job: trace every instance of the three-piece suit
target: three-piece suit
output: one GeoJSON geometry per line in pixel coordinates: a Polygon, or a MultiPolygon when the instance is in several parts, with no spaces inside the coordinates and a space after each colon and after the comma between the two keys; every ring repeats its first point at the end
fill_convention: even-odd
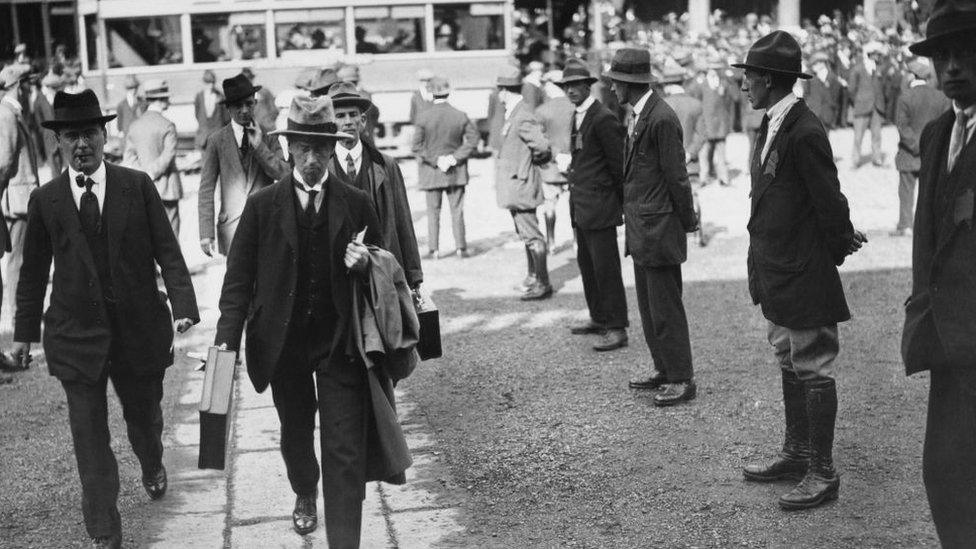
{"type": "Polygon", "coordinates": [[[125,138],[123,165],[147,173],[153,182],[166,210],[174,234],[179,236],[180,225],[179,202],[183,197],[182,182],[176,164],[177,135],[175,124],[158,111],[148,110],[131,124],[125,138]]]}

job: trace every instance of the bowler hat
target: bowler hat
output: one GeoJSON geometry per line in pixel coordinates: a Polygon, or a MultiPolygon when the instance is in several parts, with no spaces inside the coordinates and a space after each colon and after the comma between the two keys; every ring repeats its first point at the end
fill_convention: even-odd
{"type": "Polygon", "coordinates": [[[354,106],[359,108],[361,112],[365,113],[373,104],[370,100],[360,94],[355,85],[350,82],[340,82],[333,85],[329,88],[328,95],[335,107],[354,106]]]}
{"type": "Polygon", "coordinates": [[[161,99],[169,99],[170,95],[168,84],[165,80],[154,79],[154,80],[147,80],[143,86],[144,93],[143,91],[144,98],[148,100],[161,99]]]}
{"type": "Polygon", "coordinates": [[[289,137],[349,139],[351,135],[338,131],[333,103],[331,99],[325,96],[315,97],[295,96],[292,100],[285,129],[269,132],[270,136],[281,135],[289,137]]]}
{"type": "Polygon", "coordinates": [[[639,84],[650,83],[654,81],[651,71],[650,54],[647,49],[623,48],[616,53],[612,60],[610,70],[605,74],[612,80],[639,84]]]}
{"type": "Polygon", "coordinates": [[[45,129],[57,130],[64,127],[75,126],[93,123],[99,123],[103,124],[116,118],[115,114],[105,115],[101,110],[97,96],[92,90],[88,89],[76,94],[58,91],[55,95],[53,103],[53,118],[40,123],[45,129]]]}
{"type": "Polygon", "coordinates": [[[571,58],[566,63],[562,72],[562,78],[553,82],[561,87],[563,86],[579,82],[593,83],[597,81],[597,78],[593,77],[584,64],[579,59],[571,58]]]}
{"type": "Polygon", "coordinates": [[[336,70],[332,68],[326,68],[320,70],[308,84],[308,88],[312,96],[322,96],[327,94],[331,86],[341,81],[336,70]]]}
{"type": "Polygon", "coordinates": [[[257,91],[261,89],[261,86],[254,86],[248,78],[242,73],[231,78],[223,80],[222,85],[224,98],[222,102],[228,105],[235,104],[253,96],[257,91]]]}
{"type": "Polygon", "coordinates": [[[929,57],[951,40],[959,38],[959,34],[976,33],[976,2],[969,0],[937,0],[932,13],[926,26],[926,38],[908,47],[913,54],[929,57]]]}
{"type": "Polygon", "coordinates": [[[800,46],[794,37],[785,31],[774,31],[755,42],[748,52],[744,62],[731,65],[734,67],[744,69],[751,69],[763,72],[794,76],[805,80],[813,76],[802,72],[801,62],[802,54],[800,46]]]}
{"type": "Polygon", "coordinates": [[[451,90],[449,82],[446,78],[439,76],[433,76],[428,82],[428,88],[434,97],[445,97],[449,95],[451,90]]]}
{"type": "Polygon", "coordinates": [[[522,85],[522,76],[520,70],[516,67],[505,67],[500,75],[496,78],[496,86],[503,88],[520,88],[522,85]]]}

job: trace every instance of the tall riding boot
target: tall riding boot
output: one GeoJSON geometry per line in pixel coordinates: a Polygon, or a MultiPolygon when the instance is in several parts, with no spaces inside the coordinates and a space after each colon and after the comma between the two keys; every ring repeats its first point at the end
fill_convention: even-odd
{"type": "Polygon", "coordinates": [[[546,229],[546,240],[550,253],[556,245],[555,236],[556,215],[555,211],[548,211],[544,213],[546,229]]]}
{"type": "Polygon", "coordinates": [[[547,250],[544,243],[538,242],[531,249],[533,256],[533,263],[535,267],[536,280],[525,292],[520,299],[524,301],[545,299],[550,297],[553,293],[553,289],[549,281],[547,265],[547,250]]]}
{"type": "Polygon", "coordinates": [[[785,479],[800,480],[807,472],[810,454],[807,410],[802,382],[793,370],[782,370],[782,384],[785,414],[785,434],[783,448],[777,457],[764,463],[747,465],[742,471],[746,481],[769,482],[785,479]]]}
{"type": "Polygon", "coordinates": [[[811,452],[810,465],[804,478],[793,490],[780,498],[779,502],[782,509],[793,510],[811,508],[837,498],[839,489],[839,478],[833,466],[832,457],[832,449],[837,408],[836,382],[828,377],[804,383],[805,396],[809,426],[809,441],[811,452]]]}
{"type": "Polygon", "coordinates": [[[536,281],[536,274],[534,261],[534,257],[529,245],[525,245],[527,268],[527,273],[525,278],[518,289],[523,292],[529,289],[536,281]]]}

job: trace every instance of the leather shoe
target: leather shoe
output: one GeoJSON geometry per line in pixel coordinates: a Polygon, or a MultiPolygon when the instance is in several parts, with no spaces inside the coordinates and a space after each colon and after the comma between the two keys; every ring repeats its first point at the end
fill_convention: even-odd
{"type": "Polygon", "coordinates": [[[829,501],[837,500],[839,492],[839,477],[835,474],[828,476],[816,471],[809,471],[800,483],[789,492],[779,498],[779,504],[783,510],[799,510],[813,508],[829,501]]]}
{"type": "Polygon", "coordinates": [[[695,382],[692,380],[687,382],[669,383],[663,386],[663,390],[654,396],[654,405],[662,407],[675,405],[685,401],[689,401],[695,398],[697,390],[695,382]]]}
{"type": "Polygon", "coordinates": [[[649,390],[655,390],[666,384],[667,382],[666,376],[662,373],[655,370],[650,377],[644,378],[639,378],[631,379],[628,384],[630,388],[634,389],[649,390]]]}
{"type": "Polygon", "coordinates": [[[0,351],[0,371],[12,372],[17,371],[23,370],[22,366],[14,361],[7,352],[0,351]]]}
{"type": "Polygon", "coordinates": [[[603,352],[615,350],[624,347],[628,345],[628,337],[626,331],[622,329],[608,329],[603,335],[600,341],[593,345],[593,349],[599,352],[603,352]]]}
{"type": "Polygon", "coordinates": [[[520,296],[520,300],[525,301],[543,300],[551,297],[553,293],[553,287],[548,284],[543,284],[537,280],[520,296]]]}
{"type": "Polygon", "coordinates": [[[317,509],[316,504],[317,496],[317,492],[310,495],[298,495],[293,513],[293,526],[296,532],[301,535],[309,534],[317,528],[317,509]]]}
{"type": "Polygon", "coordinates": [[[147,494],[153,500],[157,500],[164,496],[167,490],[168,484],[166,471],[165,467],[161,465],[159,470],[154,475],[147,477],[143,477],[142,483],[147,494]]]}
{"type": "Polygon", "coordinates": [[[576,335],[603,334],[606,330],[604,326],[593,321],[589,321],[584,324],[575,325],[570,327],[571,334],[576,335]]]}
{"type": "Polygon", "coordinates": [[[121,539],[120,535],[109,536],[92,538],[91,543],[92,549],[121,549],[121,539]]]}

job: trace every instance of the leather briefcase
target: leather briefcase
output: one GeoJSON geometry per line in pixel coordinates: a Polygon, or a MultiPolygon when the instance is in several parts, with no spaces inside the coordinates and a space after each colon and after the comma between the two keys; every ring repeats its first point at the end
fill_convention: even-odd
{"type": "Polygon", "coordinates": [[[208,351],[203,389],[199,410],[200,416],[200,450],[197,468],[204,469],[224,469],[227,444],[229,436],[228,421],[232,408],[234,381],[236,365],[236,353],[213,346],[208,351]]]}
{"type": "Polygon", "coordinates": [[[418,290],[414,295],[414,302],[420,326],[419,331],[419,340],[416,347],[420,360],[425,360],[442,357],[441,336],[439,322],[439,311],[429,294],[418,290]]]}

